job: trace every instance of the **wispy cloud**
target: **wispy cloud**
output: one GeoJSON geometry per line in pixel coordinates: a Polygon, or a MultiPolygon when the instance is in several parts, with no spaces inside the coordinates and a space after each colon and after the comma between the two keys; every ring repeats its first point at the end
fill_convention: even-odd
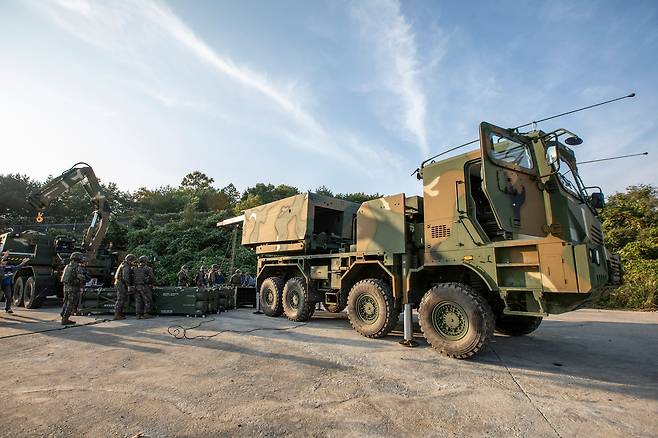
{"type": "Polygon", "coordinates": [[[352,9],[352,14],[356,19],[361,29],[362,36],[374,46],[378,67],[384,86],[399,99],[403,117],[402,127],[407,134],[411,134],[423,154],[427,155],[429,151],[426,123],[426,97],[421,84],[420,73],[422,67],[419,61],[416,39],[416,35],[411,26],[400,10],[400,3],[396,0],[374,0],[363,3],[359,3],[352,9]]]}

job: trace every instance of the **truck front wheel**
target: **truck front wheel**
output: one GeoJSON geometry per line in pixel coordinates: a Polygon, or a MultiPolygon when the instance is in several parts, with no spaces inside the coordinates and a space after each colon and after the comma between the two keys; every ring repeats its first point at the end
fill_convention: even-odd
{"type": "Polygon", "coordinates": [[[380,338],[385,336],[394,328],[398,321],[399,313],[396,312],[394,298],[390,286],[384,281],[377,279],[366,279],[358,282],[351,288],[348,298],[347,309],[348,317],[352,326],[356,331],[364,336],[371,338],[380,338]]]}
{"type": "Polygon", "coordinates": [[[542,321],[542,317],[511,315],[499,315],[496,319],[495,331],[499,333],[511,336],[521,336],[529,334],[536,330],[540,325],[542,321]]]}
{"type": "Polygon", "coordinates": [[[24,277],[19,277],[16,281],[13,286],[13,303],[14,307],[18,307],[23,304],[24,284],[24,277]]]}
{"type": "Polygon", "coordinates": [[[311,301],[310,296],[309,289],[303,277],[295,277],[288,280],[285,285],[283,292],[283,306],[285,315],[289,320],[298,322],[309,321],[314,312],[315,308],[315,303],[311,301]]]}
{"type": "Polygon", "coordinates": [[[431,345],[442,354],[450,357],[462,359],[470,357],[482,350],[493,336],[494,326],[494,315],[489,305],[484,298],[469,286],[458,283],[443,283],[435,286],[426,293],[422,299],[419,308],[419,323],[424,336],[431,345]]]}
{"type": "Polygon", "coordinates": [[[260,301],[261,307],[264,313],[269,316],[277,317],[283,314],[282,296],[283,286],[283,280],[279,277],[268,277],[262,282],[260,290],[260,301]]]}

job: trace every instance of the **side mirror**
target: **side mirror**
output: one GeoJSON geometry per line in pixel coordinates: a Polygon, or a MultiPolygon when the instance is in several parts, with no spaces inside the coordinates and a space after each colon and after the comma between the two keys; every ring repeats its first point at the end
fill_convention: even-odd
{"type": "Polygon", "coordinates": [[[604,196],[602,192],[595,192],[590,195],[589,202],[591,206],[595,209],[601,209],[605,207],[605,200],[604,196]]]}

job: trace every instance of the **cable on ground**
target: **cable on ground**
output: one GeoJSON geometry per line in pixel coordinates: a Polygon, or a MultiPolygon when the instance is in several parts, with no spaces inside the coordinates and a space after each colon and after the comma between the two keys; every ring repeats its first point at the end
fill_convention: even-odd
{"type": "Polygon", "coordinates": [[[98,319],[92,322],[84,323],[80,323],[72,325],[68,325],[49,329],[18,333],[4,336],[1,336],[0,339],[4,339],[35,334],[56,331],[69,329],[77,327],[81,327],[99,324],[105,322],[109,322],[109,319],[98,319]]]}
{"type": "Polygon", "coordinates": [[[274,327],[266,328],[257,328],[246,330],[237,330],[229,329],[221,330],[209,335],[204,335],[188,336],[187,332],[198,328],[205,324],[209,323],[216,320],[215,317],[207,320],[202,321],[195,325],[187,327],[180,325],[175,325],[169,326],[167,330],[170,335],[177,339],[186,339],[190,340],[195,339],[209,339],[224,333],[246,334],[258,331],[289,331],[307,325],[307,323],[303,323],[288,327],[278,328],[274,327]]]}

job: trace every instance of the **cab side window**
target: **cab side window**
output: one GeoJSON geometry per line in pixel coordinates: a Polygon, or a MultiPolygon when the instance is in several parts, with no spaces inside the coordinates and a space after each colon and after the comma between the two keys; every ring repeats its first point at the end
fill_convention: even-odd
{"type": "Polygon", "coordinates": [[[533,169],[534,165],[529,146],[523,143],[520,143],[508,138],[499,135],[495,133],[491,133],[491,137],[489,155],[494,162],[505,167],[518,168],[529,171],[533,169]]]}

